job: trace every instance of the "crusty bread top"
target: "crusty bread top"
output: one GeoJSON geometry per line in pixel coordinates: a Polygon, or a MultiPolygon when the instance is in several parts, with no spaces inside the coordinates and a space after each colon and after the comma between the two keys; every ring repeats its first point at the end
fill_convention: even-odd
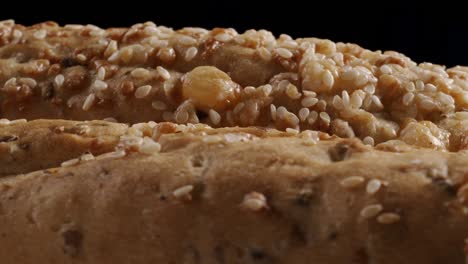
{"type": "Polygon", "coordinates": [[[135,25],[129,28],[113,28],[104,30],[94,26],[69,25],[61,27],[51,21],[29,27],[16,24],[12,21],[0,22],[0,117],[11,119],[58,118],[76,120],[88,120],[110,118],[127,123],[172,121],[179,123],[207,123],[214,127],[231,126],[262,126],[266,127],[319,130],[342,137],[358,137],[370,145],[393,140],[400,140],[410,144],[440,150],[458,151],[468,147],[467,127],[468,87],[467,83],[468,71],[466,67],[455,67],[450,69],[429,63],[417,64],[401,54],[394,52],[373,52],[354,45],[313,38],[293,39],[285,34],[276,39],[270,32],[263,30],[249,30],[240,35],[233,29],[216,28],[210,31],[199,28],[185,28],[176,31],[150,22],[135,25]]]}
{"type": "MultiPolygon", "coordinates": [[[[88,153],[58,165],[62,160],[53,158],[63,151],[54,141],[72,145],[74,149],[88,149],[88,139],[94,137],[98,140],[106,134],[112,136],[122,130],[117,124],[101,122],[39,121],[11,125],[10,131],[41,130],[55,147],[42,154],[49,164],[55,163],[57,167],[0,178],[0,206],[3,238],[0,254],[6,263],[42,263],[51,258],[51,263],[160,263],[180,263],[187,258],[192,263],[219,263],[216,259],[225,258],[225,263],[308,263],[377,263],[381,264],[402,263],[463,263],[465,242],[468,232],[468,156],[465,151],[454,153],[411,147],[399,151],[385,143],[375,147],[367,146],[357,139],[344,139],[306,130],[298,134],[260,128],[211,128],[201,125],[178,125],[170,123],[153,123],[139,124],[129,128],[117,144],[107,140],[109,146],[115,144],[117,150],[94,157],[88,153]],[[57,135],[51,128],[57,124],[65,130],[57,135]],[[14,242],[23,237],[25,241],[19,246],[14,242]],[[108,132],[96,135],[97,127],[108,132]]],[[[36,156],[31,163],[40,164],[41,158],[36,156]]],[[[10,163],[5,163],[1,154],[0,165],[8,167],[10,163]]],[[[12,147],[20,139],[6,143],[12,147]]]]}

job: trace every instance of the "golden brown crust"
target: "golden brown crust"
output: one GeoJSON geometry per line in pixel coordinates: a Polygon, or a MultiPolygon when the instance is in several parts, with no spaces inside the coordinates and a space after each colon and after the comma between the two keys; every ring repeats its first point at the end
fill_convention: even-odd
{"type": "Polygon", "coordinates": [[[466,126],[445,121],[458,115],[458,123],[466,123],[468,102],[467,70],[464,66],[447,69],[443,66],[426,63],[417,64],[401,54],[394,52],[373,52],[354,45],[312,38],[293,39],[285,34],[276,39],[270,32],[250,30],[240,35],[235,30],[217,28],[210,31],[198,28],[171,29],[149,22],[126,28],[101,29],[95,26],[70,25],[62,27],[50,22],[27,27],[7,21],[0,24],[3,33],[0,45],[0,116],[10,119],[24,118],[29,119],[46,118],[80,120],[112,118],[127,123],[172,121],[178,123],[207,123],[215,127],[232,126],[269,126],[283,130],[287,128],[318,130],[346,137],[359,137],[369,143],[379,143],[396,139],[411,142],[416,137],[425,139],[413,143],[419,146],[452,151],[466,148],[467,134],[466,126]],[[456,135],[452,140],[447,134],[456,135]]]}
{"type": "Polygon", "coordinates": [[[466,153],[447,153],[421,149],[402,153],[376,150],[355,139],[341,139],[303,133],[296,135],[260,129],[227,128],[223,129],[193,128],[178,128],[172,124],[160,124],[155,129],[162,150],[149,155],[128,149],[126,156],[81,162],[75,165],[0,179],[0,201],[2,245],[0,254],[6,263],[103,263],[206,263],[308,263],[315,261],[330,263],[464,263],[464,239],[468,236],[467,194],[468,157],[466,153]],[[23,241],[20,247],[16,244],[19,237],[23,241]]]}
{"type": "Polygon", "coordinates": [[[78,157],[83,154],[89,153],[97,155],[113,151],[119,141],[119,137],[125,133],[127,129],[127,125],[100,121],[82,122],[78,122],[58,120],[52,122],[47,120],[38,120],[26,123],[19,123],[15,125],[0,126],[0,177],[6,175],[30,172],[32,171],[60,166],[61,162],[78,157]]]}

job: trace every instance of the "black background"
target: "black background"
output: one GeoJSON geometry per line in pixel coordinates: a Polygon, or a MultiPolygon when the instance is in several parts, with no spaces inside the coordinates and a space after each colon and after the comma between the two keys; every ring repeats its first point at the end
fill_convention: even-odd
{"type": "Polygon", "coordinates": [[[17,23],[29,25],[48,20],[56,21],[62,24],[70,23],[93,24],[104,27],[128,26],[138,22],[153,21],[157,24],[172,27],[176,29],[186,26],[198,26],[207,28],[222,27],[234,27],[239,33],[251,28],[271,30],[277,37],[280,33],[286,33],[294,37],[312,37],[327,38],[334,41],[351,42],[373,50],[394,50],[404,53],[417,62],[432,62],[449,66],[460,65],[468,65],[468,13],[462,4],[455,5],[443,1],[420,4],[410,2],[370,1],[363,2],[355,1],[344,4],[339,2],[295,1],[270,1],[266,2],[252,1],[216,1],[210,2],[188,1],[124,1],[106,2],[78,0],[53,4],[42,3],[9,2],[10,8],[0,8],[0,19],[14,18],[17,23]]]}

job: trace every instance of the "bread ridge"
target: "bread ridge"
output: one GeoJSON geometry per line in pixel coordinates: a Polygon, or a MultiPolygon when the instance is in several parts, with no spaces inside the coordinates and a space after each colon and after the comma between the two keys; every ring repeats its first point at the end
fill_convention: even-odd
{"type": "Polygon", "coordinates": [[[28,27],[4,20],[0,25],[3,34],[0,40],[0,109],[2,118],[15,119],[60,119],[79,120],[110,119],[132,124],[142,122],[207,123],[214,127],[235,126],[261,126],[281,129],[317,130],[345,137],[356,137],[376,144],[390,140],[402,140],[430,148],[453,151],[463,150],[468,146],[467,127],[468,92],[466,88],[467,68],[460,66],[450,68],[430,63],[416,63],[402,54],[392,51],[371,51],[356,45],[315,38],[293,38],[285,34],[276,37],[266,30],[250,30],[238,34],[233,28],[208,30],[189,27],[175,30],[149,22],[136,24],[128,28],[114,28],[104,29],[91,25],[59,25],[50,21],[28,27]],[[425,140],[414,141],[415,136],[425,140]]]}
{"type": "Polygon", "coordinates": [[[129,150],[124,157],[96,159],[69,166],[0,178],[0,232],[2,236],[0,255],[5,263],[136,263],[300,263],[322,262],[331,263],[463,263],[465,258],[463,250],[468,232],[466,208],[468,195],[468,155],[464,152],[454,153],[411,148],[407,153],[384,150],[363,145],[359,139],[344,139],[322,135],[314,144],[308,136],[256,128],[233,128],[215,129],[198,127],[191,131],[163,133],[157,137],[162,149],[151,155],[129,150]],[[365,206],[381,205],[383,210],[366,219],[362,214],[365,206]],[[386,222],[385,213],[394,214],[400,218],[386,222]],[[349,178],[362,177],[362,181],[350,186],[349,178]],[[380,188],[369,187],[371,181],[381,183],[380,188]],[[22,242],[20,247],[15,243],[20,236],[22,242]]]}

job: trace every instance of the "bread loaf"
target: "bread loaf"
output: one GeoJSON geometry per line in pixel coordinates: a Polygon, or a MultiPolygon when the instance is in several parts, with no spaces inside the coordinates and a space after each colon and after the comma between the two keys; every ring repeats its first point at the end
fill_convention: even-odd
{"type": "Polygon", "coordinates": [[[354,45],[312,38],[295,39],[283,34],[276,40],[270,32],[250,30],[240,35],[232,29],[207,30],[196,28],[174,30],[148,22],[127,28],[101,29],[95,26],[70,25],[61,27],[51,21],[28,27],[4,21],[0,26],[0,263],[28,264],[33,263],[79,263],[88,264],[129,263],[214,264],[243,263],[411,264],[468,263],[468,102],[467,69],[463,67],[446,68],[428,63],[417,64],[397,52],[373,52],[354,45]]]}

